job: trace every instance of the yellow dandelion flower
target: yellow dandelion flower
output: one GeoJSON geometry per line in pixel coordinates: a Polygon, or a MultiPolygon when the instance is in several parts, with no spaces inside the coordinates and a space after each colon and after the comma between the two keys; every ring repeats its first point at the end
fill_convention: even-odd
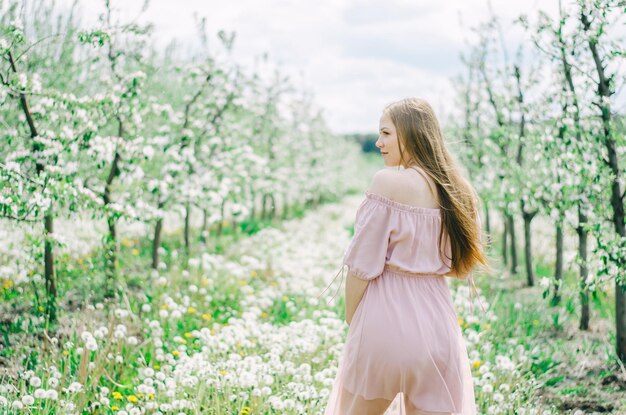
{"type": "Polygon", "coordinates": [[[178,356],[181,354],[176,350],[174,350],[173,352],[172,350],[172,355],[177,357],[178,356]]]}
{"type": "Polygon", "coordinates": [[[473,367],[476,368],[480,367],[481,366],[481,362],[478,360],[477,360],[473,362],[473,367]]]}
{"type": "Polygon", "coordinates": [[[117,406],[112,406],[111,409],[113,411],[118,411],[119,409],[119,407],[117,406]]]}
{"type": "Polygon", "coordinates": [[[239,352],[240,356],[244,356],[244,352],[242,351],[239,352]]]}
{"type": "Polygon", "coordinates": [[[166,304],[162,304],[160,307],[160,309],[164,309],[162,310],[168,309],[168,305],[166,304]]]}
{"type": "Polygon", "coordinates": [[[46,310],[45,309],[43,306],[39,306],[38,309],[41,313],[42,312],[46,310]]]}
{"type": "Polygon", "coordinates": [[[470,326],[468,325],[470,324],[466,323],[464,324],[464,328],[466,328],[470,326]]]}
{"type": "Polygon", "coordinates": [[[459,318],[458,321],[459,325],[462,326],[464,321],[462,318],[459,318]]]}
{"type": "Polygon", "coordinates": [[[189,338],[190,338],[194,335],[193,334],[189,332],[185,332],[187,333],[184,333],[184,337],[189,338]]]}
{"type": "Polygon", "coordinates": [[[210,332],[211,332],[211,333],[213,336],[216,332],[214,328],[212,328],[210,332]]]}
{"type": "Polygon", "coordinates": [[[223,376],[225,375],[229,372],[225,371],[227,370],[221,369],[219,373],[221,373],[219,374],[223,376]]]}
{"type": "Polygon", "coordinates": [[[131,253],[133,253],[131,254],[135,256],[139,255],[139,250],[138,250],[134,248],[135,249],[132,249],[131,253]]]}
{"type": "Polygon", "coordinates": [[[533,325],[538,325],[539,323],[539,321],[538,320],[534,320],[533,323],[533,325]]]}
{"type": "Polygon", "coordinates": [[[250,275],[253,277],[257,276],[257,272],[253,270],[254,271],[251,271],[250,275]]]}
{"type": "Polygon", "coordinates": [[[138,398],[136,396],[132,395],[131,395],[127,397],[128,401],[133,402],[131,403],[136,403],[138,402],[138,398]]]}
{"type": "Polygon", "coordinates": [[[196,313],[197,310],[193,307],[190,306],[187,311],[188,313],[192,314],[196,313]]]}
{"type": "Polygon", "coordinates": [[[152,400],[153,398],[154,400],[154,395],[152,393],[148,393],[147,397],[152,400]]]}
{"type": "Polygon", "coordinates": [[[128,247],[132,245],[132,241],[130,239],[126,238],[125,237],[122,241],[122,245],[125,247],[128,247]]]}
{"type": "Polygon", "coordinates": [[[205,313],[201,315],[204,320],[210,320],[212,317],[213,316],[209,313],[205,313]]]}
{"type": "Polygon", "coordinates": [[[240,286],[244,286],[248,284],[247,283],[245,280],[239,280],[238,282],[240,286]]]}
{"type": "Polygon", "coordinates": [[[154,369],[159,369],[160,367],[160,365],[159,364],[155,364],[154,367],[154,369]]]}
{"type": "Polygon", "coordinates": [[[250,408],[248,407],[244,407],[240,412],[241,415],[248,415],[249,413],[250,408]]]}
{"type": "Polygon", "coordinates": [[[487,323],[483,326],[487,329],[491,328],[491,324],[489,323],[487,323]]]}
{"type": "Polygon", "coordinates": [[[206,286],[209,284],[209,280],[206,278],[202,278],[201,283],[201,285],[206,286]]]}
{"type": "Polygon", "coordinates": [[[12,287],[13,286],[13,282],[9,279],[5,279],[3,286],[4,289],[8,289],[12,287]]]}
{"type": "Polygon", "coordinates": [[[266,318],[268,315],[264,310],[261,315],[262,318],[266,318]]]}
{"type": "Polygon", "coordinates": [[[282,301],[286,301],[285,302],[289,300],[289,299],[288,297],[283,295],[282,297],[282,301]]]}
{"type": "Polygon", "coordinates": [[[181,338],[180,341],[180,343],[185,344],[187,344],[187,341],[186,340],[181,338]]]}
{"type": "Polygon", "coordinates": [[[69,355],[69,351],[68,350],[64,350],[63,353],[65,355],[69,355]]]}
{"type": "Polygon", "coordinates": [[[118,400],[123,398],[122,397],[122,395],[118,392],[116,391],[112,393],[113,398],[118,400]]]}

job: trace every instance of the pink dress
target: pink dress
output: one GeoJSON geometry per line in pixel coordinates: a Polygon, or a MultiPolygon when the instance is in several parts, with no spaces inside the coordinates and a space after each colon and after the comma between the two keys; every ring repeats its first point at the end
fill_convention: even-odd
{"type": "MultiPolygon", "coordinates": [[[[476,411],[472,376],[466,348],[447,282],[443,275],[451,269],[440,257],[439,234],[442,224],[440,209],[419,207],[400,203],[381,195],[366,192],[366,197],[359,207],[356,215],[354,236],[344,255],[343,262],[356,277],[369,282],[350,324],[338,371],[324,415],[356,415],[363,412],[363,400],[382,399],[391,401],[402,391],[407,401],[407,414],[423,414],[438,413],[474,415],[476,411]]],[[[447,235],[444,231],[446,260],[451,256],[447,235]]]]}

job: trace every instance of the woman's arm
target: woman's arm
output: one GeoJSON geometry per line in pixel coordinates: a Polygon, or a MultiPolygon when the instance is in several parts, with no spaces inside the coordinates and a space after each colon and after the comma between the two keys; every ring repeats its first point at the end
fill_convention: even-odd
{"type": "Polygon", "coordinates": [[[346,316],[345,321],[350,325],[353,316],[369,283],[369,280],[364,280],[356,277],[349,271],[346,280],[345,294],[346,316]]]}

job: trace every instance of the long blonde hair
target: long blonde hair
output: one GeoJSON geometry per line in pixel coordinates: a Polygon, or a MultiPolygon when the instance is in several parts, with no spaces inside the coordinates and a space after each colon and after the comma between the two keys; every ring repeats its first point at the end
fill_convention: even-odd
{"type": "Polygon", "coordinates": [[[453,158],[446,148],[442,132],[432,107],[425,100],[417,98],[407,98],[390,104],[383,110],[390,118],[396,129],[401,160],[408,165],[417,165],[432,179],[436,185],[442,211],[442,227],[439,237],[440,246],[444,246],[442,240],[445,228],[450,239],[451,256],[448,260],[451,265],[451,272],[456,273],[458,278],[465,278],[478,263],[489,269],[488,261],[483,248],[478,211],[480,198],[472,186],[460,173],[453,158]],[[402,149],[403,145],[407,155],[406,159],[402,149]]]}

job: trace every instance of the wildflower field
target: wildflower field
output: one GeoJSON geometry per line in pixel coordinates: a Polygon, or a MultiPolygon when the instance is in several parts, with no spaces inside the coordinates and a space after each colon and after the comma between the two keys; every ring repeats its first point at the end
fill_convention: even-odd
{"type": "MultiPolygon", "coordinates": [[[[180,232],[169,234],[163,249],[165,265],[160,271],[146,272],[150,251],[136,239],[123,239],[123,261],[129,271],[128,286],[118,304],[105,301],[82,280],[92,264],[90,254],[73,261],[75,270],[67,285],[68,296],[84,295],[83,300],[63,305],[67,312],[54,327],[47,327],[42,311],[20,302],[5,289],[4,305],[21,310],[4,334],[11,347],[4,347],[2,361],[6,370],[1,383],[0,403],[7,413],[91,413],[114,414],[166,413],[185,414],[321,414],[336,372],[348,326],[343,319],[343,302],[338,280],[317,300],[335,273],[351,234],[354,212],[362,195],[354,194],[247,236],[229,239],[220,246],[214,241],[190,258],[186,270],[180,258],[180,232]]],[[[483,414],[519,413],[534,414],[559,413],[558,407],[590,394],[586,370],[597,370],[609,360],[611,347],[599,336],[572,343],[567,335],[573,315],[566,311],[551,311],[537,290],[513,290],[517,282],[505,273],[477,278],[485,313],[477,303],[470,312],[467,284],[451,280],[453,297],[470,356],[477,400],[483,414]],[[558,367],[571,365],[570,369],[563,371],[558,367]]],[[[618,384],[608,384],[604,392],[599,388],[595,393],[601,396],[621,398],[597,404],[625,406],[618,384]]]]}
{"type": "MultiPolygon", "coordinates": [[[[383,167],[375,145],[377,134],[337,134],[329,126],[326,113],[297,79],[288,76],[264,53],[247,68],[232,58],[237,46],[235,31],[208,29],[204,19],[196,21],[199,52],[187,56],[176,42],[157,48],[152,23],[133,19],[105,0],[95,22],[84,24],[74,12],[78,1],[67,7],[48,0],[0,0],[0,414],[225,415],[322,414],[336,375],[348,329],[344,313],[343,282],[336,275],[353,232],[355,213],[374,172],[383,167]]],[[[466,282],[448,279],[470,360],[480,414],[626,414],[626,298],[625,131],[623,98],[625,49],[620,30],[626,17],[623,0],[575,0],[558,4],[556,17],[540,10],[508,22],[493,14],[470,31],[459,63],[463,72],[452,80],[458,114],[441,120],[447,147],[479,195],[485,245],[493,271],[477,272],[478,297],[472,307],[466,282]]]]}

